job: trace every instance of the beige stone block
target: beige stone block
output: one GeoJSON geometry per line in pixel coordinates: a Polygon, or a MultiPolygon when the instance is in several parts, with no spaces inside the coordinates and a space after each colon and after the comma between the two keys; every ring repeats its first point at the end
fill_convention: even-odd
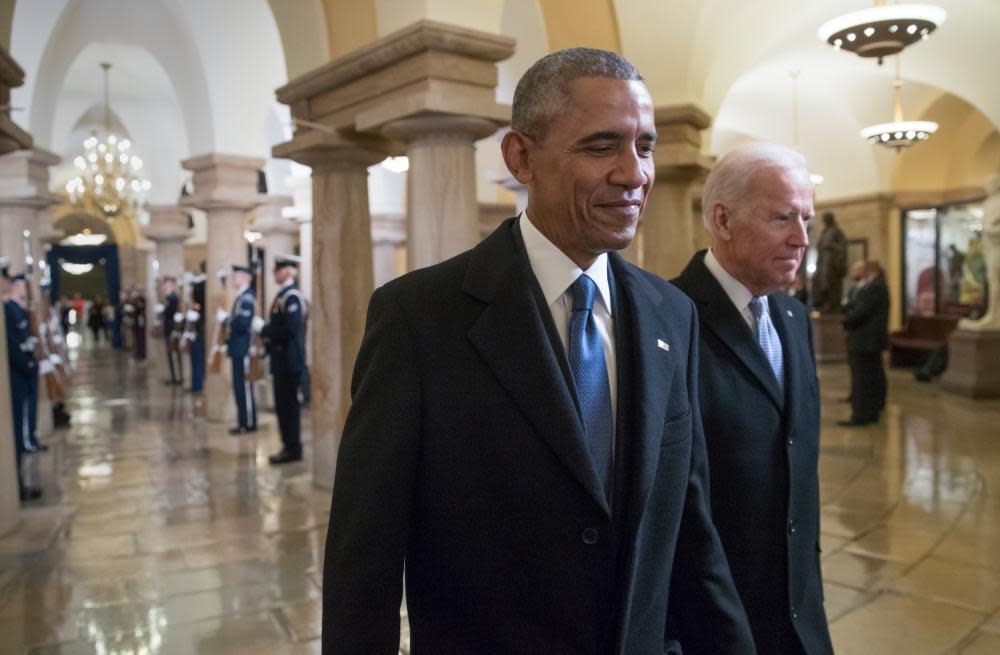
{"type": "Polygon", "coordinates": [[[933,558],[928,558],[901,577],[891,583],[891,588],[907,594],[949,603],[982,612],[992,612],[1000,608],[1000,578],[990,570],[961,563],[951,562],[933,558]]]}
{"type": "Polygon", "coordinates": [[[904,569],[902,564],[885,560],[857,554],[845,551],[841,551],[823,559],[822,566],[824,580],[828,583],[834,583],[862,590],[878,589],[887,581],[899,576],[904,569]]]}
{"type": "Polygon", "coordinates": [[[975,636],[971,642],[965,647],[959,651],[960,655],[995,655],[1000,652],[1000,635],[982,632],[975,636]]]}

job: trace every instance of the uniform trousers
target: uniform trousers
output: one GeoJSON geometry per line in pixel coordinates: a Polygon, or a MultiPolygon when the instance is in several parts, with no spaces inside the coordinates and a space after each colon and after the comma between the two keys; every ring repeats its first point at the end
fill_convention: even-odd
{"type": "Polygon", "coordinates": [[[205,350],[202,336],[199,332],[191,343],[189,352],[190,356],[191,376],[191,390],[194,392],[200,392],[203,390],[205,370],[205,350]]]}
{"type": "Polygon", "coordinates": [[[252,383],[246,379],[245,374],[249,367],[249,356],[242,357],[230,357],[231,363],[233,392],[236,405],[238,426],[250,430],[256,429],[257,425],[256,409],[254,400],[252,383]]]}
{"type": "Polygon", "coordinates": [[[273,388],[275,408],[284,450],[291,454],[301,454],[300,430],[300,409],[298,397],[298,389],[301,379],[301,373],[282,372],[273,374],[273,388]]]}

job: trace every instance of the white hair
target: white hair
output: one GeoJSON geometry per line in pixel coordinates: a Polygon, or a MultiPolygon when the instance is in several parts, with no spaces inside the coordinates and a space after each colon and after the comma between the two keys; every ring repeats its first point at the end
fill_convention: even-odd
{"type": "Polygon", "coordinates": [[[704,185],[702,195],[702,217],[705,228],[714,234],[713,221],[714,208],[718,203],[730,208],[736,207],[750,193],[749,183],[755,171],[766,168],[778,168],[792,172],[808,174],[806,160],[800,152],[786,146],[765,142],[752,142],[738,147],[728,152],[713,165],[704,185]]]}

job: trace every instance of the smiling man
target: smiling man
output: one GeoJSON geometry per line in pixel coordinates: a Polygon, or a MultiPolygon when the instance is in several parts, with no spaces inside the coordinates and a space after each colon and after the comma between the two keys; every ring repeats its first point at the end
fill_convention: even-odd
{"type": "Polygon", "coordinates": [[[374,292],[353,381],[353,400],[339,451],[324,569],[323,651],[329,654],[397,654],[404,569],[413,652],[436,654],[646,654],[670,652],[680,641],[684,654],[753,654],[751,636],[708,510],[705,446],[697,400],[697,323],[692,303],[669,284],[626,263],[614,252],[630,244],[653,181],[655,132],[651,98],[636,68],[614,53],[581,48],[555,52],[531,66],[519,83],[514,96],[512,128],[501,143],[507,167],[530,191],[526,212],[504,223],[477,247],[446,262],[401,277],[374,292]]]}
{"type": "Polygon", "coordinates": [[[818,493],[819,399],[810,322],[805,305],[781,292],[793,282],[808,243],[807,224],[814,217],[813,188],[804,158],[794,150],[774,144],[755,143],[732,150],[716,163],[704,184],[702,208],[705,225],[712,235],[711,250],[698,252],[675,283],[696,302],[700,318],[700,406],[709,453],[712,511],[743,603],[746,608],[758,652],[786,655],[833,655],[824,609],[819,554],[819,497],[818,493]]]}

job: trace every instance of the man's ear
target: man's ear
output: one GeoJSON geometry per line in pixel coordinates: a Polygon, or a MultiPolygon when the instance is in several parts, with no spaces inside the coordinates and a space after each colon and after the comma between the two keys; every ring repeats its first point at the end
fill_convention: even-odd
{"type": "Polygon", "coordinates": [[[732,224],[733,216],[732,212],[721,203],[716,203],[713,208],[712,212],[712,222],[716,236],[722,240],[727,241],[732,238],[732,224]]]}
{"type": "Polygon", "coordinates": [[[511,174],[522,184],[528,184],[533,177],[530,153],[532,142],[531,138],[511,128],[505,135],[501,143],[501,151],[506,165],[511,174]]]}

